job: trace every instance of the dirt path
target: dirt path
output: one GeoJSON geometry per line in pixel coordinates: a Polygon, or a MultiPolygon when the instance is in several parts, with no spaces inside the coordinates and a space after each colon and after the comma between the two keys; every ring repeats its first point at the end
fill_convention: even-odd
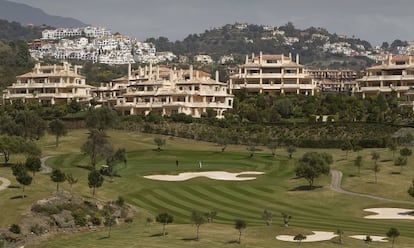
{"type": "Polygon", "coordinates": [[[335,170],[331,170],[332,179],[331,180],[331,189],[339,193],[362,197],[378,200],[383,201],[395,203],[409,204],[413,204],[414,206],[414,202],[410,201],[406,201],[390,199],[371,195],[353,192],[342,189],[341,185],[342,177],[343,175],[341,171],[335,170]]]}
{"type": "Polygon", "coordinates": [[[42,157],[41,160],[41,168],[42,168],[41,172],[45,174],[51,173],[52,172],[52,168],[46,165],[46,160],[52,157],[53,156],[45,156],[47,157],[42,157]]]}
{"type": "Polygon", "coordinates": [[[10,185],[11,184],[10,180],[9,180],[6,178],[0,177],[0,181],[3,183],[0,185],[0,191],[7,189],[10,185]]]}

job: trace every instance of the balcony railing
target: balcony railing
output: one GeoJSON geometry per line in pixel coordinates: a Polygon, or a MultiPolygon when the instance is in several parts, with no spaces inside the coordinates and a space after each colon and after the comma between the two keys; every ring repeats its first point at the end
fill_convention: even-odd
{"type": "Polygon", "coordinates": [[[155,102],[151,103],[139,102],[136,103],[132,102],[119,101],[117,104],[118,107],[124,107],[145,108],[156,108],[160,107],[179,106],[185,107],[202,108],[221,108],[228,109],[232,107],[227,104],[222,102],[155,102]]]}

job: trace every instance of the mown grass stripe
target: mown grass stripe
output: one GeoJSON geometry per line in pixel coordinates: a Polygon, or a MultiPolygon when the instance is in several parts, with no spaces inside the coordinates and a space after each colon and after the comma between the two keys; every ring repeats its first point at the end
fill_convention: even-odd
{"type": "MultiPolygon", "coordinates": [[[[202,187],[193,188],[189,188],[186,190],[194,192],[194,194],[197,194],[204,195],[212,200],[210,201],[218,202],[215,204],[225,206],[226,208],[230,208],[234,211],[241,212],[239,213],[247,212],[251,212],[255,210],[254,208],[247,207],[238,199],[235,201],[234,199],[230,199],[217,193],[218,192],[219,193],[222,191],[215,191],[213,194],[209,189],[202,187]]],[[[250,200],[248,203],[251,204],[250,200]]],[[[252,216],[254,215],[249,215],[252,216]]]]}
{"type": "MultiPolygon", "coordinates": [[[[239,210],[236,208],[234,208],[238,205],[237,201],[235,206],[231,208],[233,213],[235,212],[237,213],[244,214],[246,216],[250,216],[243,211],[239,210]]],[[[221,205],[226,206],[227,209],[229,205],[229,202],[223,202],[225,203],[221,203],[221,205]]],[[[174,194],[176,197],[181,199],[182,198],[181,194],[174,194]]],[[[189,206],[191,206],[195,207],[195,204],[193,203],[186,202],[188,203],[189,206]]],[[[187,199],[188,200],[189,200],[188,198],[183,200],[185,203],[187,199]]],[[[213,202],[215,201],[210,197],[210,200],[211,198],[213,202]]],[[[191,199],[190,199],[191,202],[193,200],[191,199]]],[[[171,195],[173,194],[169,194],[167,195],[171,195]]],[[[196,209],[198,208],[194,208],[192,209],[196,209]]],[[[230,206],[232,206],[231,203],[230,206]]],[[[220,209],[223,210],[223,208],[220,209]]],[[[201,206],[196,206],[199,207],[201,206]]],[[[202,205],[201,203],[200,205],[202,205]]],[[[253,217],[252,215],[251,217],[253,217]]]]}
{"type": "Polygon", "coordinates": [[[204,211],[214,210],[219,212],[222,219],[226,219],[231,218],[237,213],[240,214],[244,214],[245,212],[235,210],[237,206],[227,204],[223,204],[223,202],[218,202],[213,200],[209,200],[205,199],[208,197],[200,197],[201,194],[195,193],[190,193],[189,191],[193,192],[194,191],[189,189],[191,188],[186,188],[180,192],[180,195],[186,195],[185,198],[190,199],[189,197],[193,197],[191,199],[194,203],[193,205],[204,211]]]}
{"type": "Polygon", "coordinates": [[[149,211],[153,212],[154,216],[162,212],[167,212],[172,214],[176,220],[180,221],[181,220],[188,219],[189,217],[187,211],[182,212],[184,211],[178,207],[174,205],[167,204],[164,202],[152,196],[149,196],[145,198],[142,198],[146,200],[142,201],[142,199],[136,201],[139,205],[139,203],[143,203],[144,207],[146,205],[145,209],[149,210],[149,211]]]}

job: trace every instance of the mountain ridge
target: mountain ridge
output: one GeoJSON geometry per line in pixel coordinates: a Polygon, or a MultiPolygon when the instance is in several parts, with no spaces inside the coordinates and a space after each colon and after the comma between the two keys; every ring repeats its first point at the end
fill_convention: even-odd
{"type": "Polygon", "coordinates": [[[40,26],[44,25],[56,27],[56,28],[63,27],[75,27],[84,26],[88,25],[81,21],[74,18],[57,16],[48,14],[40,8],[36,8],[26,4],[18,3],[13,2],[5,0],[0,0],[0,19],[22,23],[20,24],[25,25],[31,24],[36,26],[40,26]]]}

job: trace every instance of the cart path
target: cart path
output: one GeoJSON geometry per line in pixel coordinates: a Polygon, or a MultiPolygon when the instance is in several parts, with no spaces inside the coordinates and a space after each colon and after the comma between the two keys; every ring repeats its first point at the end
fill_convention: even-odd
{"type": "Polygon", "coordinates": [[[414,206],[414,202],[410,201],[407,201],[397,200],[375,196],[367,194],[358,193],[344,190],[341,186],[341,183],[343,174],[341,171],[335,170],[331,170],[332,179],[331,180],[331,189],[336,192],[350,195],[362,197],[383,201],[395,203],[409,204],[413,204],[414,206]]]}
{"type": "Polygon", "coordinates": [[[0,181],[3,183],[0,185],[0,191],[7,189],[10,185],[11,184],[10,180],[9,180],[6,178],[0,177],[0,181]]]}
{"type": "Polygon", "coordinates": [[[51,173],[52,172],[52,168],[46,165],[46,160],[54,156],[45,156],[47,157],[42,157],[41,160],[41,166],[42,170],[41,172],[45,174],[51,173]]]}

